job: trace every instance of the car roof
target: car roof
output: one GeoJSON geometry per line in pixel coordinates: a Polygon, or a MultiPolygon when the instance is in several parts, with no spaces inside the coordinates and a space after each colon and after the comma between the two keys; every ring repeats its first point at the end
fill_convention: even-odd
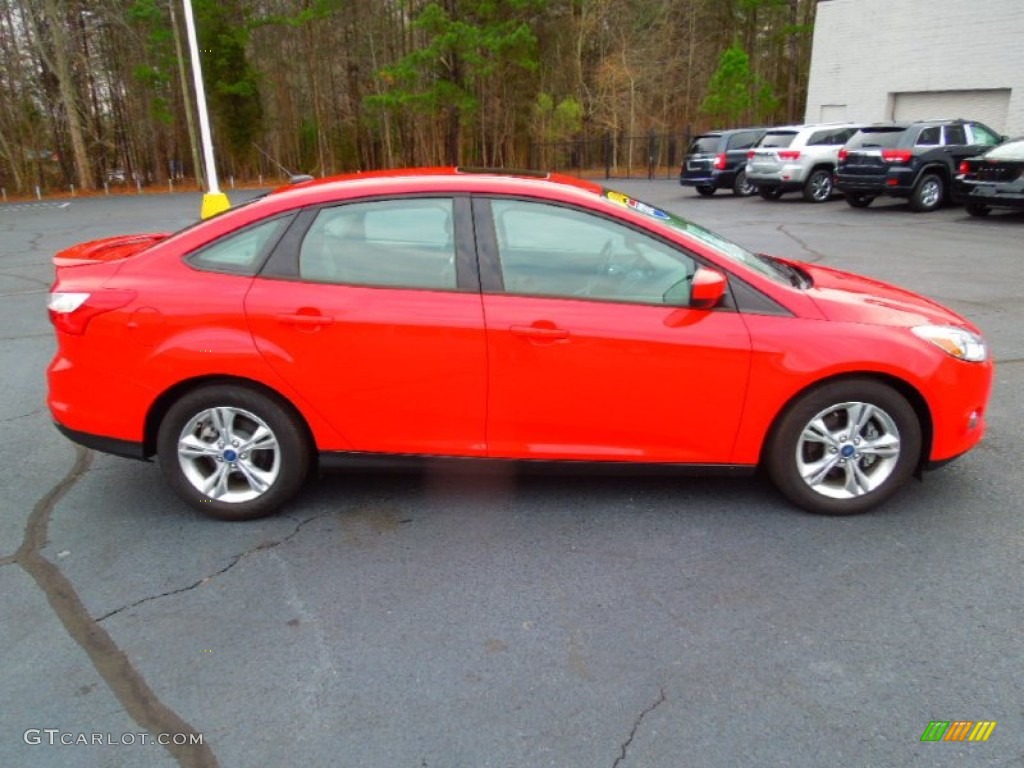
{"type": "Polygon", "coordinates": [[[547,172],[447,167],[424,167],[362,172],[304,181],[285,185],[206,220],[210,222],[221,220],[225,231],[268,217],[310,206],[337,204],[347,200],[391,197],[409,194],[448,195],[473,193],[482,194],[520,196],[574,203],[587,207],[599,206],[608,201],[600,184],[584,179],[547,172]]]}
{"type": "Polygon", "coordinates": [[[305,204],[319,200],[372,194],[376,191],[382,194],[406,191],[435,191],[540,190],[545,189],[580,190],[593,194],[601,194],[603,187],[592,181],[544,171],[464,167],[417,167],[359,172],[318,179],[306,180],[282,186],[269,193],[267,197],[302,198],[305,204]]]}

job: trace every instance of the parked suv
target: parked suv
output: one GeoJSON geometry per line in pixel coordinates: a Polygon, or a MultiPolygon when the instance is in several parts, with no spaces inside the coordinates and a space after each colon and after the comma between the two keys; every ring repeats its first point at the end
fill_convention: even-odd
{"type": "Polygon", "coordinates": [[[869,125],[861,129],[841,151],[837,167],[836,184],[850,206],[858,208],[866,207],[879,195],[908,198],[913,211],[924,212],[935,210],[949,199],[951,184],[960,162],[1002,142],[1005,138],[981,123],[957,119],[869,125]]]}
{"type": "Polygon", "coordinates": [[[765,133],[765,128],[745,128],[732,130],[710,131],[696,136],[692,141],[683,160],[680,175],[680,185],[695,187],[698,193],[704,196],[711,196],[717,189],[730,188],[735,196],[748,196],[755,193],[757,189],[748,183],[744,169],[748,151],[765,133]]]}
{"type": "Polygon", "coordinates": [[[756,185],[761,196],[769,200],[778,199],[784,192],[801,191],[805,200],[817,203],[829,201],[833,192],[833,176],[839,150],[858,131],[859,125],[843,123],[779,127],[768,130],[748,155],[746,170],[748,180],[756,185]]]}

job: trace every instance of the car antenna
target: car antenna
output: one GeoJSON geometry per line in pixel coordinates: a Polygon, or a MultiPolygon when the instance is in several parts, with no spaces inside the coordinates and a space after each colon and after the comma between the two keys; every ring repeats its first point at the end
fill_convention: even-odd
{"type": "Polygon", "coordinates": [[[253,142],[253,146],[267,159],[276,166],[288,177],[291,184],[296,184],[302,182],[314,180],[313,176],[306,174],[294,174],[282,165],[258,145],[253,142]]]}

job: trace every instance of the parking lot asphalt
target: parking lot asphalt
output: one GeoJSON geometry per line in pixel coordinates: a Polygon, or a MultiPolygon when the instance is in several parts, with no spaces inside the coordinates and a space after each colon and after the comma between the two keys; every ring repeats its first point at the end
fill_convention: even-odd
{"type": "Polygon", "coordinates": [[[878,512],[851,518],[826,519],[795,511],[762,480],[510,476],[504,473],[337,474],[313,483],[281,516],[238,525],[207,520],[185,508],[163,482],[157,466],[77,450],[52,427],[45,406],[44,370],[55,347],[43,307],[54,251],[75,242],[122,232],[175,230],[198,216],[196,194],[103,198],[0,206],[0,579],[0,766],[492,766],[880,766],[1019,766],[1024,764],[1024,699],[1021,668],[1024,619],[1024,484],[1019,447],[1024,428],[1024,214],[998,214],[975,221],[957,207],[918,216],[896,201],[854,211],[840,201],[811,206],[790,195],[776,202],[719,195],[705,199],[664,180],[609,182],[623,191],[696,220],[752,248],[865,273],[924,293],[967,315],[984,329],[998,363],[987,437],[977,450],[909,487],[878,512]],[[920,741],[930,721],[997,721],[987,743],[920,741]],[[161,732],[172,742],[202,739],[202,746],[151,744],[161,732]]]}

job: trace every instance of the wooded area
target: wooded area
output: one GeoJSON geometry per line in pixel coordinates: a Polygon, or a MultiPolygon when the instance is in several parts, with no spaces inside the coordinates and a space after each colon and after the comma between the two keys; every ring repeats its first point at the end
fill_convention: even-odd
{"type": "MultiPolygon", "coordinates": [[[[552,163],[537,147],[596,138],[615,144],[650,134],[681,135],[688,129],[801,121],[803,114],[815,0],[268,0],[192,0],[220,174],[240,178],[281,177],[279,167],[319,176],[362,169],[447,164],[523,167],[552,163]]],[[[158,184],[196,178],[201,158],[181,0],[0,0],[0,185],[8,192],[61,188],[96,189],[106,184],[158,184]]]]}

